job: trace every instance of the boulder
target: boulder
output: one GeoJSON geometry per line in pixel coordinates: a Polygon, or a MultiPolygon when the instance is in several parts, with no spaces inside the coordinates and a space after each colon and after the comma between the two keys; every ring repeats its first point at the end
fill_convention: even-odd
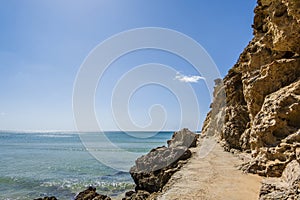
{"type": "Polygon", "coordinates": [[[197,138],[198,140],[199,135],[192,132],[189,129],[185,128],[181,130],[174,133],[172,137],[172,139],[167,141],[168,145],[168,147],[171,147],[184,146],[188,148],[192,147],[196,147],[197,143],[197,138]]]}
{"type": "Polygon", "coordinates": [[[146,155],[141,157],[136,160],[136,165],[130,169],[130,173],[136,185],[136,190],[144,190],[151,193],[159,191],[167,182],[173,174],[179,169],[180,165],[178,165],[178,160],[185,160],[191,157],[191,153],[189,149],[183,146],[171,148],[164,147],[160,147],[153,150],[146,155]]]}
{"type": "Polygon", "coordinates": [[[75,200],[111,200],[111,198],[105,195],[98,194],[96,191],[96,188],[92,187],[88,187],[87,189],[81,192],[77,195],[76,194],[75,200]]]}
{"type": "Polygon", "coordinates": [[[192,156],[191,152],[188,147],[195,147],[197,141],[198,135],[192,132],[187,129],[181,129],[183,130],[174,133],[172,139],[168,141],[168,147],[160,147],[153,149],[147,154],[142,156],[135,161],[135,165],[130,169],[130,173],[136,185],[135,192],[131,192],[127,193],[125,199],[142,199],[149,194],[160,191],[174,173],[181,167],[185,160],[186,160],[192,156]]]}
{"type": "Polygon", "coordinates": [[[147,199],[150,195],[150,193],[146,191],[142,190],[137,190],[139,191],[134,192],[136,191],[132,191],[126,192],[125,196],[126,197],[121,199],[123,200],[143,200],[147,199]]]}

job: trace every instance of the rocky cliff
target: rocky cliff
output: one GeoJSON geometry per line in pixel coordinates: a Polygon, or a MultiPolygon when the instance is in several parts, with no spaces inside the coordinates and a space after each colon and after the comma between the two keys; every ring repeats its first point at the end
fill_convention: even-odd
{"type": "MultiPolygon", "coordinates": [[[[300,159],[300,43],[300,0],[258,0],[258,4],[255,10],[255,15],[253,27],[255,36],[242,53],[238,60],[223,81],[217,80],[214,95],[214,101],[211,106],[211,110],[208,114],[202,130],[205,135],[213,135],[219,139],[227,151],[239,150],[251,154],[251,160],[243,165],[243,170],[268,177],[281,177],[285,170],[292,171],[291,166],[298,171],[300,159]],[[293,161],[293,165],[286,166],[293,161]]],[[[299,176],[290,178],[297,187],[294,192],[296,196],[300,193],[299,184],[300,177],[298,173],[294,173],[287,176],[299,176]]],[[[263,188],[268,188],[267,180],[262,189],[261,198],[271,198],[263,188]]],[[[274,191],[277,187],[271,187],[274,191]]]]}

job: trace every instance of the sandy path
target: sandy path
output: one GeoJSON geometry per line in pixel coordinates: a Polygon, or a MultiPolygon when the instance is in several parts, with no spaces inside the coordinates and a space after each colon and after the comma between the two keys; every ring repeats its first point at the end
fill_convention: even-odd
{"type": "Polygon", "coordinates": [[[163,200],[220,200],[253,200],[258,199],[259,191],[262,178],[258,176],[250,174],[244,174],[235,166],[241,163],[241,160],[230,153],[226,152],[218,144],[213,146],[212,150],[207,156],[203,157],[199,147],[192,149],[194,155],[182,169],[174,174],[164,189],[163,194],[158,196],[158,199],[163,200]]]}

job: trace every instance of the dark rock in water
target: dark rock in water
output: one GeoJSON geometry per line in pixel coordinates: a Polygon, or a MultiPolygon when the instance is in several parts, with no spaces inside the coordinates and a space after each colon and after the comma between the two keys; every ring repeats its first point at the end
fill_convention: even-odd
{"type": "Polygon", "coordinates": [[[135,192],[136,191],[129,191],[125,193],[125,199],[127,197],[131,197],[135,192]]]}
{"type": "Polygon", "coordinates": [[[75,198],[75,200],[111,200],[111,198],[105,195],[98,194],[96,191],[96,188],[92,187],[90,187],[85,190],[79,193],[75,198]]]}
{"type": "Polygon", "coordinates": [[[187,148],[196,146],[198,135],[186,129],[181,130],[181,131],[174,133],[172,139],[168,141],[168,147],[160,147],[153,149],[147,154],[137,159],[134,166],[130,169],[130,173],[136,185],[136,192],[129,194],[125,197],[126,200],[130,199],[146,199],[148,194],[155,192],[160,191],[170,178],[182,165],[183,161],[191,157],[191,151],[187,148]]]}
{"type": "Polygon", "coordinates": [[[171,147],[184,146],[188,148],[192,147],[196,147],[197,143],[197,138],[198,140],[199,135],[192,132],[189,129],[185,128],[181,130],[174,133],[172,137],[172,139],[167,141],[168,145],[168,147],[171,147]]]}
{"type": "Polygon", "coordinates": [[[137,192],[132,191],[131,190],[129,194],[126,193],[125,196],[126,197],[121,199],[123,200],[142,200],[147,199],[150,195],[150,193],[146,191],[142,190],[138,190],[137,192]]]}
{"type": "Polygon", "coordinates": [[[48,197],[33,199],[36,200],[57,200],[57,198],[53,196],[49,197],[48,197]]]}

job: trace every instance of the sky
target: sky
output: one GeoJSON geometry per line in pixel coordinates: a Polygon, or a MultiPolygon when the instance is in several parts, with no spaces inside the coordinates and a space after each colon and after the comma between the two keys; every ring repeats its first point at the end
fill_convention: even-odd
{"type": "MultiPolygon", "coordinates": [[[[74,119],[73,100],[73,94],[76,78],[84,61],[96,46],[112,36],[131,29],[147,27],[157,27],[171,29],[186,35],[200,44],[208,53],[218,68],[221,77],[225,76],[228,70],[235,64],[239,55],[252,38],[252,32],[253,12],[256,2],[250,1],[230,0],[226,1],[214,0],[207,1],[195,0],[186,1],[182,0],[111,0],[107,1],[95,0],[22,0],[0,1],[0,130],[76,130],[77,125],[74,119]]],[[[171,53],[155,49],[143,49],[125,54],[110,65],[95,88],[94,104],[96,116],[103,130],[120,130],[115,119],[122,121],[126,115],[118,114],[118,105],[123,105],[121,101],[127,101],[130,118],[138,127],[147,127],[153,120],[149,114],[149,110],[159,104],[164,111],[153,109],[153,117],[166,122],[161,129],[168,130],[176,130],[183,127],[188,127],[190,122],[195,121],[193,112],[182,120],[182,109],[180,100],[169,89],[158,84],[143,85],[133,92],[129,99],[118,98],[112,100],[116,86],[120,78],[138,66],[149,63],[158,63],[170,66],[176,73],[172,78],[164,74],[166,78],[179,84],[191,86],[195,92],[199,108],[189,106],[187,110],[200,110],[198,128],[199,130],[209,108],[211,100],[209,92],[205,84],[205,78],[200,74],[185,60],[171,53]],[[117,109],[117,116],[112,112],[112,104],[116,105],[113,109],[117,109]]],[[[138,78],[142,80],[149,78],[150,74],[141,74],[138,78]]]]}

